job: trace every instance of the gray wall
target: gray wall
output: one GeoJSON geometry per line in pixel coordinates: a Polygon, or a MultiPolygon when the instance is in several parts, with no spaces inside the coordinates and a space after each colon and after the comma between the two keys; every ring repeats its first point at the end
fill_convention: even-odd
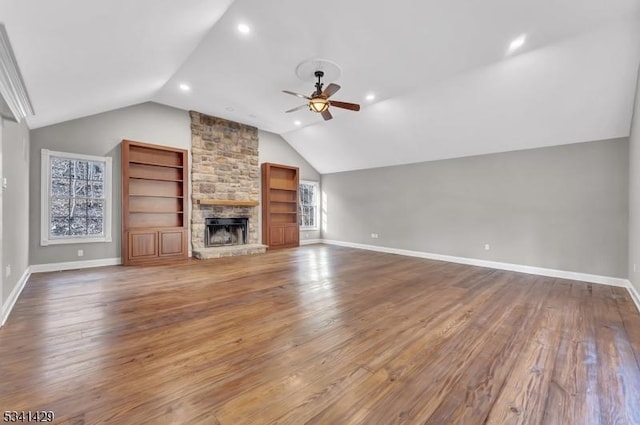
{"type": "MultiPolygon", "coordinates": [[[[259,130],[259,164],[266,162],[294,166],[298,167],[300,171],[300,179],[320,182],[320,174],[279,135],[267,131],[259,130]]],[[[314,230],[310,231],[301,231],[300,240],[311,239],[318,239],[320,236],[320,230],[314,230]]],[[[260,229],[262,224],[260,214],[260,229]]]]}
{"type": "Polygon", "coordinates": [[[120,143],[123,139],[127,139],[183,148],[190,149],[191,142],[190,119],[187,111],[153,103],[145,103],[132,106],[33,130],[31,134],[30,185],[30,211],[29,216],[30,240],[30,261],[32,265],[49,263],[112,258],[120,258],[121,208],[121,172],[120,143]],[[112,243],[89,243],[62,245],[40,246],[40,152],[43,148],[65,152],[113,157],[113,204],[112,243]],[[77,256],[77,249],[82,249],[85,253],[81,259],[77,256]]]}
{"type": "Polygon", "coordinates": [[[2,302],[6,301],[29,265],[29,249],[28,245],[29,225],[28,217],[29,205],[29,131],[25,123],[18,124],[13,122],[4,121],[2,128],[2,159],[3,175],[7,180],[7,187],[3,191],[2,214],[2,272],[4,276],[2,302]],[[12,270],[10,276],[4,278],[5,268],[8,264],[12,270]]]}
{"type": "Polygon", "coordinates": [[[640,71],[639,73],[638,86],[636,92],[634,113],[631,130],[629,159],[630,165],[629,206],[629,272],[628,270],[629,279],[639,293],[640,291],[640,71]]]}
{"type": "Polygon", "coordinates": [[[327,223],[322,236],[329,239],[456,256],[534,266],[623,278],[627,278],[628,248],[628,138],[538,149],[323,175],[322,190],[326,196],[327,223]],[[379,239],[371,239],[370,233],[379,233],[379,239]],[[490,251],[484,250],[484,244],[490,244],[490,251]]]}

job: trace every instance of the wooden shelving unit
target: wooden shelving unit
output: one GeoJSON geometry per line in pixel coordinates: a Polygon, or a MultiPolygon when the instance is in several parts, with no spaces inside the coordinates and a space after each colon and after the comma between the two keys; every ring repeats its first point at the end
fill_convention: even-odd
{"type": "Polygon", "coordinates": [[[125,265],[156,263],[169,259],[184,258],[188,257],[187,242],[186,194],[188,196],[188,152],[185,150],[126,140],[122,140],[122,258],[125,265]]]}
{"type": "Polygon", "coordinates": [[[299,176],[299,171],[297,167],[268,163],[262,163],[262,218],[263,244],[268,245],[270,249],[292,247],[299,246],[298,196],[299,176]]]}

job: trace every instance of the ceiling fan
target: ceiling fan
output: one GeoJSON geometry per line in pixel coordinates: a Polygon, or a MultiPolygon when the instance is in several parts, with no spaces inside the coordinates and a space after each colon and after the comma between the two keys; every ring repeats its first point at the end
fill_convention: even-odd
{"type": "Polygon", "coordinates": [[[360,111],[360,105],[353,103],[331,100],[328,99],[342,87],[331,82],[324,91],[321,79],[324,75],[324,71],[315,71],[314,75],[316,76],[318,80],[315,84],[316,90],[309,96],[304,95],[283,89],[283,92],[289,94],[302,98],[307,99],[308,103],[286,111],[288,113],[303,109],[307,107],[314,112],[320,113],[325,120],[333,119],[329,109],[330,106],[356,111],[360,111]]]}

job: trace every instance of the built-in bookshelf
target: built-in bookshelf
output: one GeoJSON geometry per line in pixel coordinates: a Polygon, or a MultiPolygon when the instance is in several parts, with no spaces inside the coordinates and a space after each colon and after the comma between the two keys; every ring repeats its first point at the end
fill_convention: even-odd
{"type": "Polygon", "coordinates": [[[268,163],[262,163],[262,218],[263,244],[268,245],[270,249],[299,246],[298,196],[299,171],[297,167],[268,163]]]}
{"type": "Polygon", "coordinates": [[[122,257],[124,265],[149,263],[178,258],[187,258],[187,236],[186,197],[188,197],[188,154],[186,150],[126,140],[122,141],[122,257]]]}

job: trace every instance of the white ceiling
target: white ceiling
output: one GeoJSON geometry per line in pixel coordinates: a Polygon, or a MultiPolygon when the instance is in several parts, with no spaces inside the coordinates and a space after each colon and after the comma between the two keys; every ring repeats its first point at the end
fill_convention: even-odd
{"type": "Polygon", "coordinates": [[[224,13],[232,0],[112,0],[106,1],[84,0],[1,0],[0,5],[0,21],[4,23],[36,114],[27,121],[31,129],[149,100],[160,90],[179,67],[185,62],[201,40],[224,13]]]}
{"type": "Polygon", "coordinates": [[[640,0],[542,0],[526,2],[507,0],[472,0],[371,2],[362,0],[310,2],[295,0],[191,0],[176,2],[168,0],[104,1],[70,0],[3,0],[0,4],[0,19],[5,23],[37,115],[27,121],[33,128],[149,100],[246,123],[280,134],[321,173],[628,136],[636,73],[640,54],[640,0]],[[336,82],[344,87],[333,98],[363,104],[360,113],[332,108],[335,119],[324,123],[319,115],[304,110],[286,115],[284,111],[301,104],[300,99],[280,93],[284,89],[310,94],[313,84],[299,80],[294,73],[299,62],[312,58],[327,58],[339,64],[343,72],[336,82]],[[505,53],[511,40],[524,32],[528,37],[523,49],[510,56],[505,53]],[[240,22],[250,25],[251,34],[240,34],[236,28],[240,22]],[[378,97],[372,104],[363,99],[369,91],[378,97]],[[185,94],[177,86],[187,82],[193,89],[185,94]]]}

